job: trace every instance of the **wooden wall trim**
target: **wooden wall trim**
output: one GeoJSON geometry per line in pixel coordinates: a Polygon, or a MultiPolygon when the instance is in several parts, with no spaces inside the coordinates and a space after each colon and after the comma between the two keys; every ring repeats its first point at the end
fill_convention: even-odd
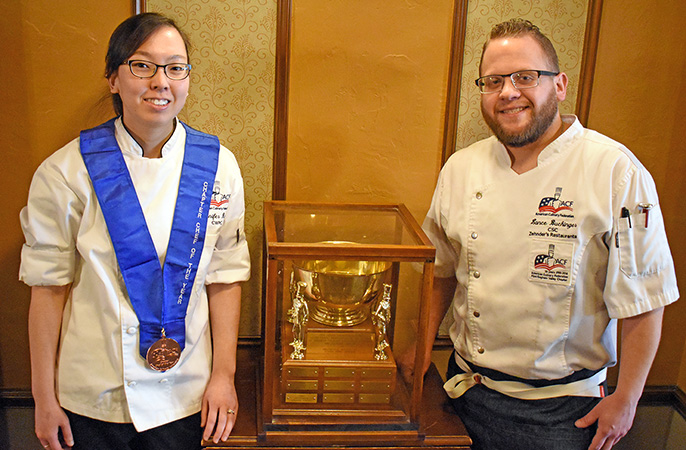
{"type": "MultiPolygon", "coordinates": [[[[658,386],[646,386],[638,405],[645,406],[663,405],[672,407],[684,417],[686,418],[686,394],[679,386],[673,385],[662,385],[658,386]]],[[[34,402],[30,389],[9,389],[5,388],[0,390],[0,410],[5,408],[26,407],[34,407],[34,402]]],[[[259,345],[260,343],[240,341],[239,346],[244,346],[251,347],[259,345]]],[[[614,387],[610,387],[611,392],[614,387]]]]}
{"type": "Polygon", "coordinates": [[[453,15],[452,33],[446,103],[445,108],[445,116],[443,140],[441,166],[445,163],[455,150],[457,135],[458,118],[465,42],[466,24],[468,0],[455,0],[453,15]]]}
{"type": "Polygon", "coordinates": [[[278,0],[277,7],[277,28],[276,47],[275,70],[276,74],[274,124],[273,161],[272,194],[272,200],[286,200],[287,152],[288,128],[288,109],[291,29],[292,0],[278,0]]]}
{"type": "Polygon", "coordinates": [[[576,114],[581,124],[587,127],[587,121],[589,116],[592,90],[599,38],[601,16],[603,3],[603,0],[590,0],[587,18],[584,40],[582,59],[580,71],[580,82],[577,97],[576,110],[576,114]]]}

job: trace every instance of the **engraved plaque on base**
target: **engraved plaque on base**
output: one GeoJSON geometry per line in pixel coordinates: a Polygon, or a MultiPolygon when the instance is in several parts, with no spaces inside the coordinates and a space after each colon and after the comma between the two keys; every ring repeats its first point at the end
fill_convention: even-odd
{"type": "MultiPolygon", "coordinates": [[[[351,328],[341,329],[320,325],[310,326],[307,331],[307,348],[303,359],[290,359],[285,353],[282,364],[282,390],[285,404],[299,404],[308,403],[312,405],[333,404],[355,405],[360,404],[389,404],[396,387],[396,363],[391,352],[388,359],[380,361],[375,358],[374,347],[374,329],[369,319],[351,328]]],[[[287,334],[284,337],[284,343],[290,338],[287,334]]]]}

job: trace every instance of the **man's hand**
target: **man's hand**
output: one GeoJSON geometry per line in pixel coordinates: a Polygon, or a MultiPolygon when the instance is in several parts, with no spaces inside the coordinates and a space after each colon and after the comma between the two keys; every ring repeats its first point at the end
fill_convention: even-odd
{"type": "Polygon", "coordinates": [[[636,405],[628,399],[623,398],[615,393],[600,401],[588,414],[575,422],[575,425],[580,428],[586,428],[597,422],[597,431],[588,450],[609,450],[623,437],[627,434],[633,423],[636,411],[636,405]]]}
{"type": "Polygon", "coordinates": [[[642,392],[660,340],[663,308],[659,308],[648,312],[622,320],[622,339],[619,376],[615,392],[601,401],[591,412],[576,422],[576,427],[585,428],[598,421],[598,428],[589,450],[609,450],[628,432],[632,425],[636,411],[637,404],[642,392]]]}
{"type": "MultiPolygon", "coordinates": [[[[416,348],[413,344],[411,347],[403,351],[399,354],[395,356],[400,373],[403,379],[407,384],[412,384],[414,377],[414,370],[416,354],[416,348]]],[[[422,373],[426,373],[431,362],[429,354],[426,363],[426,370],[422,373]]]]}

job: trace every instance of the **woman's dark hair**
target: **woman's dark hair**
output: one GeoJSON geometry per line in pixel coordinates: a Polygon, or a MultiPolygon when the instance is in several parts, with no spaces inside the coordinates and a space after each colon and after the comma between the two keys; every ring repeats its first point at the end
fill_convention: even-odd
{"type": "MultiPolygon", "coordinates": [[[[120,65],[136,52],[137,49],[157,30],[162,27],[172,27],[178,31],[183,40],[187,55],[191,46],[187,36],[176,24],[173,20],[163,15],[156,13],[143,13],[131,17],[127,19],[118,26],[111,35],[105,60],[105,77],[109,79],[118,69],[120,65]]],[[[112,94],[112,103],[116,114],[120,116],[123,112],[123,106],[119,94],[112,94]]]]}

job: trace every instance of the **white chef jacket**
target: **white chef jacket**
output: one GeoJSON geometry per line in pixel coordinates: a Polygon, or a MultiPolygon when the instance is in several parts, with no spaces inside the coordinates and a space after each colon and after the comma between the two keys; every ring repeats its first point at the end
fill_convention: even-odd
{"type": "Polygon", "coordinates": [[[540,154],[537,167],[520,175],[513,171],[507,149],[493,136],[453,154],[443,168],[423,228],[437,248],[435,271],[437,277],[456,277],[458,281],[452,309],[455,320],[450,330],[455,349],[466,361],[520,378],[556,380],[582,369],[597,370],[617,362],[616,319],[634,316],[666,305],[678,299],[676,279],[654,182],[645,168],[624,146],[596,132],[583,128],[574,116],[562,116],[569,128],[540,154]],[[638,204],[651,205],[647,219],[638,204]],[[631,215],[622,218],[623,207],[631,215]]]}
{"type": "MultiPolygon", "coordinates": [[[[78,137],[45,160],[37,170],[32,181],[27,206],[21,211],[21,221],[26,241],[22,251],[20,279],[32,286],[73,285],[63,316],[58,362],[57,388],[60,405],[74,413],[109,422],[132,422],[139,432],[194,414],[200,410],[202,396],[210,375],[212,357],[206,284],[239,282],[249,279],[250,263],[244,231],[244,200],[243,183],[235,157],[226,148],[221,147],[208,218],[207,233],[186,315],[186,345],[176,366],[163,373],[152,370],[139,353],[139,323],[128,296],[101,210],[81,155],[78,137]]],[[[174,132],[162,150],[162,158],[143,158],[141,148],[125,129],[120,118],[115,121],[115,135],[130,173],[161,264],[165,258],[177,196],[186,138],[185,128],[177,120],[174,132]]]]}

